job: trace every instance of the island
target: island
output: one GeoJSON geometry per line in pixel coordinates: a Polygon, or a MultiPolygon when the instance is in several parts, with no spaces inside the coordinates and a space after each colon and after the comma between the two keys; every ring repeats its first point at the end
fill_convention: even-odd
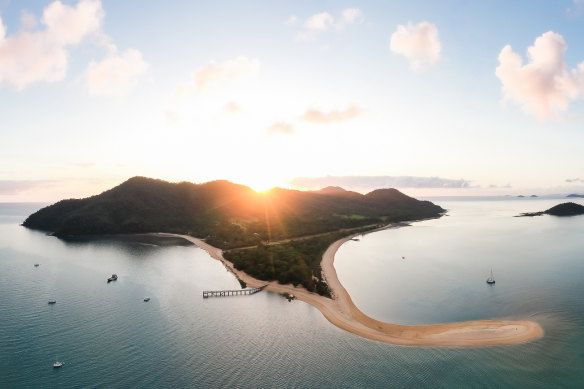
{"type": "Polygon", "coordinates": [[[143,177],[133,177],[125,182],[98,195],[87,198],[62,200],[29,216],[22,224],[26,227],[49,232],[62,239],[119,234],[136,234],[156,232],[174,233],[202,238],[206,243],[223,250],[225,257],[234,263],[236,268],[262,280],[275,280],[284,284],[302,285],[308,290],[326,296],[331,296],[321,272],[320,261],[325,250],[335,241],[347,235],[374,230],[392,223],[440,217],[446,210],[428,201],[420,201],[393,189],[377,189],[365,195],[335,187],[329,187],[316,191],[302,191],[278,188],[259,193],[248,187],[221,180],[198,184],[186,182],[174,183],[143,177]]]}
{"type": "Polygon", "coordinates": [[[546,215],[559,216],[561,217],[566,216],[573,216],[580,215],[584,214],[584,206],[571,202],[567,202],[555,206],[545,211],[533,212],[522,213],[516,217],[530,217],[546,215]]]}
{"type": "Polygon", "coordinates": [[[382,229],[408,226],[407,222],[443,216],[445,210],[430,202],[413,199],[394,189],[379,189],[364,195],[335,187],[309,192],[305,192],[276,188],[264,193],[258,193],[247,187],[224,181],[215,181],[199,185],[183,182],[177,184],[141,177],[135,177],[116,187],[99,195],[84,199],[64,200],[40,210],[24,220],[23,226],[51,232],[61,239],[111,234],[149,233],[154,236],[181,238],[201,247],[233,273],[243,286],[257,287],[294,297],[315,307],[334,325],[365,338],[398,345],[472,347],[525,342],[542,336],[544,331],[536,322],[483,320],[455,323],[410,326],[382,322],[369,317],[360,311],[338,279],[333,265],[335,253],[343,243],[360,235],[382,229]]]}
{"type": "Polygon", "coordinates": [[[582,194],[570,194],[565,197],[569,198],[584,198],[584,195],[582,194]]]}

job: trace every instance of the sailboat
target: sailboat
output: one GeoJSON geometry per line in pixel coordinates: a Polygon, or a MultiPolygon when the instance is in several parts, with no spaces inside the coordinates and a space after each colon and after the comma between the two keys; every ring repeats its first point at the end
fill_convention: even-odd
{"type": "Polygon", "coordinates": [[[64,362],[60,361],[57,360],[57,356],[55,359],[55,363],[53,365],[54,368],[59,368],[63,366],[64,364],[64,362]]]}
{"type": "Polygon", "coordinates": [[[495,280],[493,275],[492,268],[491,270],[490,277],[486,279],[487,284],[495,284],[495,280]]]}

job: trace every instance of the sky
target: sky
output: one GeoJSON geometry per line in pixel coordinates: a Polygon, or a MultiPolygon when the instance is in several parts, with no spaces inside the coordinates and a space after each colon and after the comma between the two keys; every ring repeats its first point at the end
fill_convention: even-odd
{"type": "Polygon", "coordinates": [[[275,186],[310,190],[334,184],[363,192],[391,185],[413,196],[450,196],[584,193],[584,0],[458,1],[202,1],[94,0],[29,2],[0,0],[0,202],[49,201],[95,195],[137,175],[173,181],[205,182],[221,178],[262,190],[275,186]]]}

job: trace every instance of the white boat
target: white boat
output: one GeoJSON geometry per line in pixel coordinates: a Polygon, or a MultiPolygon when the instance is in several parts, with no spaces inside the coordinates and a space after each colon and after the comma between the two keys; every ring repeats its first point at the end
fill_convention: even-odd
{"type": "Polygon", "coordinates": [[[488,284],[495,284],[495,281],[492,270],[491,268],[491,273],[489,279],[488,277],[486,281],[487,283],[488,284]]]}
{"type": "Polygon", "coordinates": [[[48,304],[56,304],[56,300],[54,299],[50,299],[48,302],[48,304]]]}
{"type": "Polygon", "coordinates": [[[108,283],[112,281],[116,281],[118,278],[119,277],[115,274],[111,274],[113,275],[107,279],[108,283]]]}
{"type": "Polygon", "coordinates": [[[64,364],[64,362],[60,361],[57,360],[57,358],[55,358],[56,361],[55,362],[53,365],[54,368],[59,368],[63,366],[64,364]]]}
{"type": "Polygon", "coordinates": [[[144,302],[146,302],[150,301],[150,298],[149,297],[145,297],[144,300],[144,302]]]}

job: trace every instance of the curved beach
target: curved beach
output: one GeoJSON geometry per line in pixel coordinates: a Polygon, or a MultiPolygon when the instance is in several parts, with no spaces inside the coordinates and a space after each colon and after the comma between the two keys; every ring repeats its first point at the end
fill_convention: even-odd
{"type": "MultiPolygon", "coordinates": [[[[351,235],[335,242],[325,251],[321,264],[323,274],[333,294],[333,300],[292,285],[283,285],[273,282],[264,289],[276,292],[292,294],[298,299],[314,306],[333,324],[340,328],[365,338],[397,345],[418,346],[444,346],[473,347],[493,345],[515,344],[528,341],[543,336],[543,330],[537,323],[529,321],[505,321],[485,320],[429,325],[402,325],[383,322],[373,319],[360,311],[338,279],[334,265],[334,256],[340,246],[355,235],[351,235]]],[[[212,246],[199,239],[184,235],[160,233],[160,235],[181,237],[204,249],[214,258],[222,262],[226,268],[252,288],[265,284],[265,281],[259,280],[235,268],[232,263],[224,258],[221,249],[212,246]]]]}

